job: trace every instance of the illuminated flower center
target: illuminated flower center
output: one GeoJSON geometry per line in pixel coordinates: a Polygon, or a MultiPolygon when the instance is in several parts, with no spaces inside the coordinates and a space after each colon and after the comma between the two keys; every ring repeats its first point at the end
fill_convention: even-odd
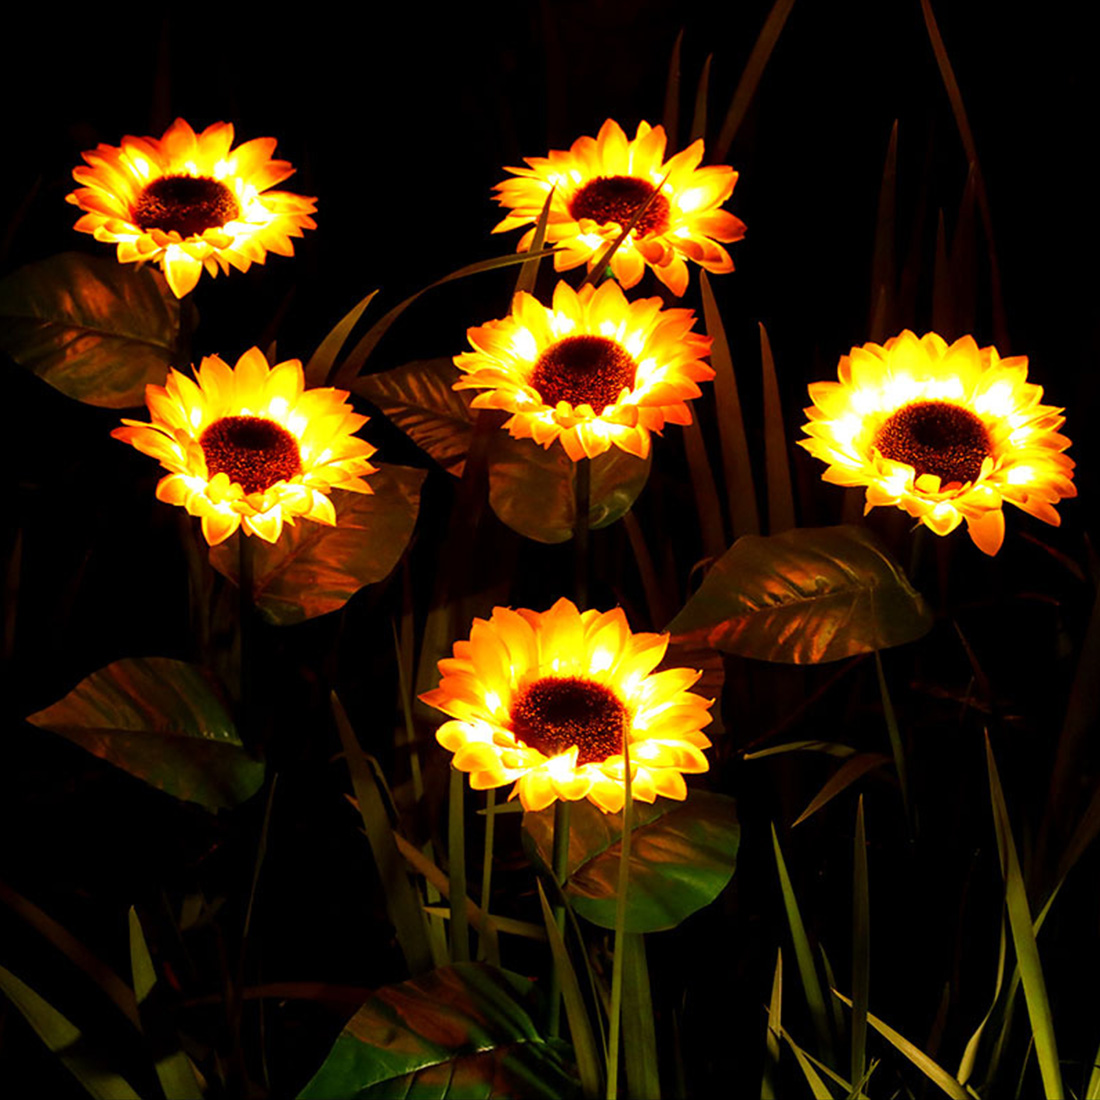
{"type": "Polygon", "coordinates": [[[931,474],[939,477],[942,485],[975,481],[980,474],[984,459],[991,454],[990,440],[981,419],[966,408],[944,401],[917,401],[899,408],[880,426],[873,443],[885,458],[912,466],[917,476],[931,474]]]}
{"type": "Polygon", "coordinates": [[[561,400],[575,406],[588,403],[596,413],[601,413],[606,406],[614,404],[623,388],[632,388],[635,381],[636,365],[631,355],[614,340],[596,335],[579,335],[564,338],[546,349],[535,364],[528,383],[537,390],[546,406],[555,406],[561,400]]]}
{"type": "MultiPolygon", "coordinates": [[[[631,176],[610,176],[593,178],[577,192],[570,203],[570,213],[574,219],[588,218],[600,225],[614,222],[624,227],[630,222],[636,210],[654,194],[655,188],[646,180],[631,176]]],[[[663,195],[657,194],[634,226],[632,234],[638,237],[664,233],[669,227],[669,203],[663,195]]]]}
{"type": "Polygon", "coordinates": [[[240,216],[240,208],[231,190],[224,184],[212,178],[183,175],[170,175],[155,179],[143,189],[132,210],[133,222],[144,230],[158,229],[165,232],[176,231],[184,238],[200,235],[207,229],[221,227],[240,216]]]}
{"type": "Polygon", "coordinates": [[[546,678],[535,681],[516,696],[511,708],[511,728],[516,738],[548,757],[555,757],[575,745],[578,749],[577,764],[599,763],[622,752],[623,732],[627,717],[625,708],[615,693],[604,685],[584,679],[572,678],[546,678]]]}
{"type": "Polygon", "coordinates": [[[229,416],[216,421],[204,431],[199,442],[205,456],[209,477],[224,472],[232,482],[239,483],[247,494],[262,491],[282,480],[288,480],[301,473],[302,469],[298,442],[286,429],[266,418],[251,416],[229,416]]]}

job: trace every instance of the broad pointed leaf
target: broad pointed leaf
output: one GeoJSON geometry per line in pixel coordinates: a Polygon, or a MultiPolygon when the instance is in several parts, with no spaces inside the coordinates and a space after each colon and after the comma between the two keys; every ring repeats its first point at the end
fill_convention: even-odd
{"type": "MultiPolygon", "coordinates": [[[[630,865],[626,931],[638,933],[670,929],[717,898],[734,873],[740,836],[734,801],[726,796],[693,790],[684,803],[659,797],[653,804],[634,802],[634,826],[629,857],[630,865]]],[[[576,912],[601,927],[614,929],[622,829],[622,814],[605,814],[585,799],[572,805],[568,869],[565,892],[576,912]]],[[[553,809],[524,814],[524,828],[542,861],[551,865],[553,809]]]]}
{"type": "Polygon", "coordinates": [[[430,1095],[437,1100],[477,1097],[481,1100],[521,1096],[535,1100],[555,1100],[579,1094],[579,1086],[562,1055],[569,1050],[565,1043],[543,1039],[532,1020],[531,983],[519,976],[474,962],[441,968],[418,978],[379,990],[348,1022],[319,1071],[300,1093],[300,1100],[340,1097],[349,1100],[430,1095]]]}
{"type": "Polygon", "coordinates": [[[447,471],[457,477],[462,475],[473,432],[475,412],[471,411],[469,391],[454,391],[452,385],[461,375],[450,358],[411,362],[382,373],[360,377],[351,384],[351,389],[370,400],[400,429],[447,471]]]}
{"type": "Polygon", "coordinates": [[[870,532],[853,526],[791,530],[772,537],[745,536],[737,541],[708,573],[704,582],[668,627],[677,642],[714,648],[747,657],[784,663],[820,663],[914,641],[931,629],[932,615],[921,596],[914,590],[902,570],[870,532]]]}
{"type": "MultiPolygon", "coordinates": [[[[575,489],[576,465],[557,441],[547,450],[528,439],[514,439],[501,431],[492,442],[489,459],[490,505],[503,522],[523,536],[544,543],[557,543],[571,539],[575,526],[575,489]]],[[[631,507],[647,481],[652,457],[643,460],[614,447],[591,460],[589,525],[592,529],[607,526],[623,516],[631,507]]]]}
{"type": "MultiPolygon", "coordinates": [[[[254,593],[257,606],[272,623],[286,626],[340,609],[361,587],[387,578],[402,556],[415,526],[425,470],[396,466],[383,466],[367,479],[374,492],[368,495],[337,491],[332,497],[336,513],[335,528],[305,520],[284,529],[276,544],[257,541],[254,553],[254,593]]],[[[210,561],[218,571],[236,582],[240,558],[235,540],[212,548],[210,561]]]]}
{"type": "Polygon", "coordinates": [[[142,405],[146,383],[164,383],[170,365],[178,365],[178,338],[181,306],[157,271],[103,257],[91,257],[78,253],[65,253],[17,270],[0,283],[0,348],[23,366],[66,395],[89,404],[117,409],[142,405]]]}
{"type": "Polygon", "coordinates": [[[175,659],[153,658],[119,660],[88,676],[60,701],[28,718],[31,723],[60,734],[95,755],[175,797],[215,810],[235,805],[252,796],[262,783],[265,766],[246,752],[229,714],[200,669],[175,659]]]}

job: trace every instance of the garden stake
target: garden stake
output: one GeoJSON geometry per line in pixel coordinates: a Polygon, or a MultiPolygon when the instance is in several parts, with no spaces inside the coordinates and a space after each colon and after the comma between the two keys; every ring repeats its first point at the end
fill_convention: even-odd
{"type": "MultiPolygon", "coordinates": [[[[484,848],[482,870],[480,904],[481,910],[487,915],[490,911],[491,885],[495,831],[495,814],[496,790],[490,787],[486,792],[484,848]]],[[[490,937],[484,933],[479,937],[478,954],[479,961],[483,961],[486,957],[490,937]]]]}

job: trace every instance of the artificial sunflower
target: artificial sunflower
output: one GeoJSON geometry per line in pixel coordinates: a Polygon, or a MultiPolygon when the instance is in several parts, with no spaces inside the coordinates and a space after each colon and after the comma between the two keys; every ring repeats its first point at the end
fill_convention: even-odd
{"type": "Polygon", "coordinates": [[[289,360],[270,367],[263,353],[253,347],[231,368],[217,356],[205,357],[193,380],[173,368],[164,386],[146,386],[146,401],[153,419],[150,424],[126,419],[111,435],[158,459],[170,473],[157,484],[156,496],[163,502],[182,506],[201,519],[204,537],[211,546],[223,542],[239,528],[274,544],[284,525],[302,517],[332,526],[337,520],[329,494],[333,488],[363,493],[373,492],[363,477],[376,471],[368,460],[376,448],[353,434],[368,420],[347,404],[348,391],[325,388],[305,390],[301,361],[289,360]]]}
{"type": "Polygon", "coordinates": [[[701,359],[710,352],[710,338],[693,332],[694,311],[677,308],[662,310],[659,297],[629,302],[617,284],[608,280],[597,289],[589,285],[578,291],[559,281],[549,309],[525,292],[516,293],[510,316],[468,330],[468,338],[475,350],[455,356],[455,363],[464,375],[453,388],[487,390],[473,400],[473,407],[502,409],[512,414],[505,426],[515,438],[530,438],[547,449],[559,438],[571,460],[597,456],[614,445],[643,458],[648,456],[651,430],[660,434],[665,423],[691,424],[687,401],[701,395],[697,382],[713,379],[715,371],[701,359]]]}
{"type": "MultiPolygon", "coordinates": [[[[732,271],[735,265],[723,245],[743,238],[746,226],[729,212],[719,209],[730,197],[739,174],[726,165],[699,166],[705,149],[701,138],[665,162],[666,136],[663,127],[640,122],[632,141],[615,120],[607,119],[596,138],[582,136],[567,150],[551,150],[547,157],[524,158],[528,167],[505,169],[518,177],[496,184],[497,202],[510,211],[492,232],[501,232],[537,222],[548,195],[553,191],[545,240],[560,246],[554,257],[558,272],[587,263],[590,270],[598,253],[619,235],[642,205],[652,198],[626,239],[610,260],[613,275],[628,289],[638,283],[647,264],[672,292],[682,296],[688,284],[687,259],[716,274],[732,271]]],[[[534,235],[534,227],[521,238],[516,251],[528,249],[534,235]]]]}
{"type": "Polygon", "coordinates": [[[292,237],[302,237],[304,228],[315,229],[316,199],[269,189],[295,172],[290,162],[271,159],[277,143],[274,138],[257,138],[231,149],[235,131],[232,124],[219,122],[196,134],[186,121],[178,118],[160,138],[124,136],[120,148],[104,144],[81,154],[87,165],[74,168],[73,177],[83,186],[66,197],[85,212],[74,228],[94,235],[97,240],[116,244],[119,262],[158,261],[175,296],[182,297],[193,289],[205,269],[212,277],[233,267],[246,272],[253,262],[264,263],[267,251],[293,256],[292,237]]]}
{"type": "Polygon", "coordinates": [[[810,419],[802,428],[811,438],[798,441],[812,454],[828,464],[823,480],[846,486],[866,485],[866,507],[897,505],[939,535],[947,535],[965,519],[971,539],[987,555],[997,554],[1004,537],[1003,501],[1007,501],[1051,525],[1061,522],[1053,505],[1063,498],[1075,496],[1072,460],[1063,453],[1071,441],[1057,430],[1064,424],[1063,409],[1041,404],[1042,387],[1026,382],[1028,360],[1024,356],[1001,359],[995,347],[980,348],[970,335],[950,344],[932,332],[920,338],[908,330],[882,344],[867,343],[839,360],[839,382],[818,382],[808,387],[814,405],[805,410],[810,419]]]}
{"type": "Polygon", "coordinates": [[[652,803],[657,795],[682,800],[687,796],[683,773],[702,773],[709,767],[703,751],[711,744],[701,731],[711,720],[711,701],[688,691],[702,673],[681,668],[653,672],[665,654],[669,635],[630,632],[623,610],[581,612],[564,597],[546,612],[496,607],[488,621],[475,618],[469,640],[454,643],[454,657],[440,661],[441,685],[420,699],[452,717],[437,730],[437,741],[454,754],[453,766],[470,774],[471,787],[485,790],[516,782],[510,797],[518,796],[526,810],[541,810],[557,799],[576,801],[586,797],[607,813],[619,812],[624,801],[623,737],[629,746],[633,798],[652,803]]]}

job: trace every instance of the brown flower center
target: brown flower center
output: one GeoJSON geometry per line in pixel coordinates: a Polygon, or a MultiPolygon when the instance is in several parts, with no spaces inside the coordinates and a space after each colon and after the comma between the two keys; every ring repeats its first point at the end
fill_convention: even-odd
{"type": "Polygon", "coordinates": [[[563,338],[546,349],[535,364],[528,382],[539,394],[546,405],[553,407],[561,400],[575,406],[588,403],[598,415],[608,405],[614,404],[624,387],[631,389],[635,381],[636,365],[631,355],[614,340],[596,335],[580,335],[563,338]]]}
{"type": "Polygon", "coordinates": [[[231,190],[221,182],[211,178],[182,175],[160,177],[150,182],[142,191],[132,209],[132,220],[143,230],[159,229],[165,232],[176,231],[184,238],[200,235],[209,228],[221,227],[240,216],[240,208],[231,190]]]}
{"type": "Polygon", "coordinates": [[[239,483],[247,494],[262,491],[282,480],[289,480],[302,471],[299,447],[293,435],[278,424],[265,418],[252,416],[231,416],[217,420],[204,431],[199,441],[205,456],[209,477],[224,472],[232,482],[239,483]]]}
{"type": "Polygon", "coordinates": [[[603,684],[571,676],[567,678],[546,678],[535,681],[518,694],[511,707],[511,729],[518,740],[550,757],[557,756],[575,745],[578,749],[577,764],[598,763],[622,752],[622,741],[627,718],[626,709],[615,693],[603,684]]]}
{"type": "MultiPolygon", "coordinates": [[[[575,194],[569,205],[570,213],[574,219],[589,218],[601,226],[613,222],[625,227],[631,220],[638,208],[654,195],[655,187],[645,179],[629,176],[611,176],[592,179],[575,194]]],[[[632,236],[641,237],[665,232],[669,227],[670,206],[664,195],[657,193],[632,229],[632,236]]]]}
{"type": "Polygon", "coordinates": [[[880,426],[873,443],[885,458],[913,466],[917,476],[930,473],[939,477],[943,486],[953,483],[973,482],[979,477],[984,459],[992,453],[989,436],[980,418],[968,409],[946,401],[925,400],[913,402],[897,410],[880,426]]]}

